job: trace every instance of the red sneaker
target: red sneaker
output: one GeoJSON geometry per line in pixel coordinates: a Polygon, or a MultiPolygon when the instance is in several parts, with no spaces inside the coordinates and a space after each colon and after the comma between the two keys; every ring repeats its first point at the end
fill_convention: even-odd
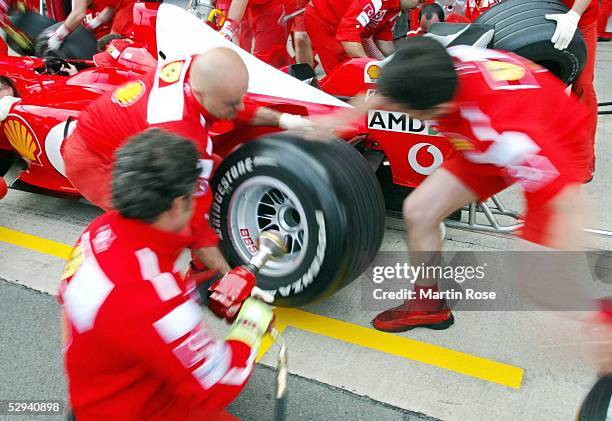
{"type": "Polygon", "coordinates": [[[402,332],[410,330],[417,327],[424,327],[436,330],[444,330],[451,326],[454,322],[454,318],[449,307],[445,301],[439,310],[431,311],[426,311],[413,309],[414,305],[412,301],[408,301],[399,306],[385,311],[377,315],[372,321],[373,326],[378,330],[388,332],[402,332]]]}

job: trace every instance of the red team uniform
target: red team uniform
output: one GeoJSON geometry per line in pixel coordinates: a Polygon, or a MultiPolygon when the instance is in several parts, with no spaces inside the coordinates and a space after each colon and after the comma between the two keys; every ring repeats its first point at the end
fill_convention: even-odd
{"type": "Polygon", "coordinates": [[[114,15],[112,20],[111,33],[115,33],[121,35],[128,36],[132,28],[133,18],[133,7],[136,1],[137,0],[94,0],[91,5],[91,10],[95,13],[101,12],[107,7],[114,9],[114,15]]]}
{"type": "MultiPolygon", "coordinates": [[[[78,191],[88,200],[105,210],[112,210],[111,183],[114,152],[130,137],[150,127],[157,127],[187,138],[194,142],[201,156],[202,177],[191,227],[195,236],[192,249],[215,245],[217,241],[216,235],[205,220],[212,198],[207,181],[213,168],[212,151],[213,146],[207,129],[215,120],[197,101],[193,95],[188,80],[192,57],[185,59],[166,64],[138,80],[129,82],[106,94],[94,102],[80,114],[76,128],[62,146],[62,154],[65,161],[67,177],[78,191]]],[[[246,104],[246,108],[237,119],[248,123],[253,117],[256,107],[246,104]]]]}
{"type": "Polygon", "coordinates": [[[483,200],[517,182],[524,189],[526,201],[526,216],[522,237],[531,242],[546,244],[545,232],[552,214],[545,205],[567,185],[582,182],[589,169],[589,157],[584,148],[588,115],[577,100],[566,95],[562,83],[546,70],[516,55],[489,50],[461,46],[448,49],[454,59],[459,81],[457,92],[452,101],[457,105],[456,111],[438,121],[437,129],[448,138],[457,151],[442,166],[457,177],[483,200]]]}
{"type": "Polygon", "coordinates": [[[393,41],[393,28],[400,11],[400,0],[312,0],[305,11],[305,20],[307,32],[312,41],[313,49],[317,52],[322,66],[326,73],[330,72],[337,66],[350,58],[340,42],[361,42],[372,37],[377,40],[393,41]]]}
{"type": "Polygon", "coordinates": [[[64,334],[64,352],[72,409],[78,421],[127,420],[171,421],[175,420],[230,419],[220,411],[231,402],[241,390],[252,372],[257,350],[239,340],[222,341],[212,336],[203,322],[201,307],[192,297],[192,286],[187,285],[178,270],[177,259],[189,241],[189,237],[158,230],[137,220],[124,218],[114,211],[96,218],[83,233],[74,248],[62,278],[59,297],[65,317],[64,334]]]}

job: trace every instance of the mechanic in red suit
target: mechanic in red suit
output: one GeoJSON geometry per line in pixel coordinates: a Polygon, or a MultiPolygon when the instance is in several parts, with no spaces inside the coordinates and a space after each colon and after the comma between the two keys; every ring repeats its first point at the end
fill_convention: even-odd
{"type": "Polygon", "coordinates": [[[588,109],[589,117],[587,124],[588,130],[588,137],[584,147],[591,157],[591,171],[584,181],[591,181],[595,168],[595,140],[597,124],[597,100],[594,85],[594,72],[596,55],[597,39],[598,0],[562,0],[570,10],[567,14],[558,14],[546,15],[546,19],[556,21],[556,29],[551,40],[556,48],[562,51],[568,47],[574,35],[575,31],[579,28],[582,33],[587,49],[587,60],[584,68],[576,81],[572,84],[572,91],[588,109]]]}
{"type": "Polygon", "coordinates": [[[119,149],[113,173],[112,201],[116,210],[96,218],[81,235],[65,268],[59,292],[63,323],[63,349],[72,410],[77,420],[235,420],[223,410],[241,391],[252,372],[259,344],[272,320],[272,309],[260,301],[249,299],[243,305],[225,340],[214,337],[203,321],[201,308],[193,296],[193,286],[185,281],[176,267],[176,261],[191,238],[184,234],[194,210],[194,195],[200,171],[198,167],[199,152],[193,142],[159,129],[151,129],[135,136],[119,149]]]}
{"type": "MultiPolygon", "coordinates": [[[[522,188],[526,201],[525,222],[521,232],[522,245],[529,249],[546,248],[573,250],[579,242],[584,215],[580,208],[579,185],[589,171],[589,157],[583,146],[589,115],[579,100],[565,94],[565,86],[548,71],[516,55],[466,46],[453,47],[447,50],[434,40],[426,37],[416,37],[409,40],[383,68],[377,91],[388,101],[384,109],[401,110],[420,120],[433,120],[437,130],[451,142],[457,151],[411,193],[404,202],[403,214],[407,229],[407,238],[413,266],[439,264],[441,245],[439,224],[455,210],[475,201],[482,201],[516,183],[522,188]]],[[[453,323],[453,315],[444,298],[429,298],[428,294],[439,290],[435,279],[417,279],[414,288],[416,299],[377,315],[373,321],[375,328],[385,331],[403,331],[422,326],[434,329],[445,329],[453,323]]]]}
{"type": "Polygon", "coordinates": [[[406,12],[422,3],[422,0],[312,0],[306,8],[305,17],[306,29],[323,68],[328,75],[337,66],[350,58],[359,57],[371,57],[380,59],[392,53],[395,49],[393,42],[393,27],[400,11],[406,12]]]}
{"type": "Polygon", "coordinates": [[[65,38],[77,28],[83,21],[89,9],[92,12],[97,14],[94,18],[84,24],[89,29],[93,31],[100,26],[112,20],[111,33],[128,36],[131,30],[133,19],[132,15],[133,11],[133,7],[136,0],[75,0],[73,3],[73,9],[62,25],[52,34],[48,41],[48,48],[51,50],[56,50],[60,48],[65,38]]]}
{"type": "Polygon", "coordinates": [[[110,184],[114,153],[129,137],[149,127],[159,127],[190,139],[195,143],[201,156],[202,174],[196,209],[192,223],[195,238],[190,246],[195,256],[209,269],[226,273],[229,267],[217,247],[218,239],[206,219],[213,198],[207,183],[215,162],[211,159],[213,146],[207,128],[217,119],[234,119],[254,125],[272,125],[287,129],[307,126],[311,122],[296,115],[279,113],[265,107],[257,107],[242,101],[248,86],[248,71],[237,53],[227,48],[217,48],[200,55],[168,63],[140,79],[129,82],[102,96],[87,107],[79,116],[77,127],[62,145],[62,154],[65,162],[66,176],[77,190],[88,200],[105,210],[112,209],[110,184]]]}
{"type": "Polygon", "coordinates": [[[612,0],[601,0],[601,3],[599,7],[598,28],[598,41],[610,41],[612,38],[612,29],[609,31],[607,31],[608,22],[612,22],[612,0]]]}
{"type": "Polygon", "coordinates": [[[284,12],[284,0],[232,0],[227,13],[227,18],[219,32],[231,41],[238,34],[239,46],[261,60],[277,68],[289,65],[291,60],[287,50],[288,32],[287,24],[279,22],[284,12]]]}

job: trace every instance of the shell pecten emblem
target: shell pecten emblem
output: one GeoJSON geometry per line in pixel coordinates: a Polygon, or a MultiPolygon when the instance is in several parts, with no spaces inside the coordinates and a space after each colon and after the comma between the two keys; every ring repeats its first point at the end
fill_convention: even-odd
{"type": "Polygon", "coordinates": [[[489,61],[484,63],[487,70],[491,76],[496,82],[505,81],[519,81],[525,76],[526,72],[525,68],[515,64],[499,61],[489,61]]]}
{"type": "Polygon", "coordinates": [[[381,72],[381,67],[380,62],[373,61],[367,64],[365,68],[364,81],[366,83],[375,83],[380,78],[381,72]]]}
{"type": "Polygon", "coordinates": [[[31,128],[22,119],[15,116],[13,116],[5,120],[2,126],[4,132],[9,142],[20,156],[30,162],[37,162],[40,149],[37,138],[31,128]]]}
{"type": "Polygon", "coordinates": [[[159,77],[164,83],[171,84],[177,82],[180,78],[182,69],[184,64],[184,60],[177,61],[171,62],[163,66],[159,73],[159,77]]]}
{"type": "Polygon", "coordinates": [[[139,80],[137,80],[125,84],[116,89],[112,95],[112,101],[122,107],[126,107],[131,105],[141,98],[144,93],[146,88],[143,82],[139,80]]]}

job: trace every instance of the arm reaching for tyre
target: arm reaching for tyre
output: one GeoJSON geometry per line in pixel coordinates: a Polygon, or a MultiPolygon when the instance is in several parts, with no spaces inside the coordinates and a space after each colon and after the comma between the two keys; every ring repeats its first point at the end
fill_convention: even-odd
{"type": "Polygon", "coordinates": [[[545,19],[556,21],[556,28],[551,40],[557,50],[563,50],[567,48],[571,42],[578,27],[578,24],[584,12],[585,12],[592,0],[575,0],[571,10],[564,14],[549,14],[545,15],[545,19]]]}

